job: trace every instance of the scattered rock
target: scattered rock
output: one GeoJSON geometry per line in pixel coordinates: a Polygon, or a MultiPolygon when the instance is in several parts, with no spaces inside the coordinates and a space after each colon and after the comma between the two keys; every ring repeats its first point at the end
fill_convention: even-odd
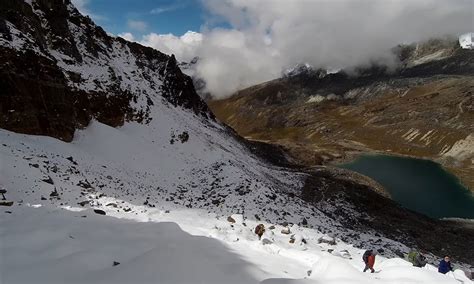
{"type": "Polygon", "coordinates": [[[265,231],[265,228],[263,224],[258,224],[260,225],[257,225],[254,231],[256,235],[257,234],[259,237],[260,240],[265,231]]]}
{"type": "Polygon", "coordinates": [[[5,213],[10,214],[12,214],[12,211],[5,211],[5,213]]]}
{"type": "Polygon", "coordinates": [[[303,218],[302,223],[301,223],[303,226],[307,226],[308,224],[307,220],[305,219],[307,218],[303,218]]]}
{"type": "Polygon", "coordinates": [[[273,226],[272,224],[269,228],[269,230],[274,230],[275,228],[274,224],[273,226]]]}
{"type": "Polygon", "coordinates": [[[262,244],[265,245],[271,244],[274,243],[270,240],[266,238],[263,238],[262,240],[262,244]]]}
{"type": "Polygon", "coordinates": [[[87,205],[90,205],[90,201],[89,200],[85,200],[77,203],[83,207],[87,205]]]}
{"type": "Polygon", "coordinates": [[[12,206],[14,202],[12,201],[0,201],[0,206],[12,206]]]}
{"type": "Polygon", "coordinates": [[[289,242],[290,244],[294,244],[295,243],[295,239],[293,234],[290,238],[289,242]]]}
{"type": "Polygon", "coordinates": [[[93,211],[97,214],[102,215],[106,215],[106,212],[102,210],[98,209],[94,209],[93,211]]]}
{"type": "Polygon", "coordinates": [[[113,266],[116,266],[120,264],[120,262],[114,261],[113,264],[113,266]]]}
{"type": "Polygon", "coordinates": [[[289,227],[286,227],[282,229],[281,232],[283,234],[290,234],[291,232],[289,227]]]}
{"type": "Polygon", "coordinates": [[[52,190],[51,194],[50,192],[50,197],[58,197],[59,196],[59,192],[58,194],[56,187],[53,192],[52,190]]]}
{"type": "Polygon", "coordinates": [[[42,179],[42,181],[49,184],[54,185],[54,182],[50,176],[49,175],[47,179],[42,179]]]}
{"type": "Polygon", "coordinates": [[[1,190],[0,188],[0,194],[2,194],[2,200],[6,200],[5,195],[4,195],[7,191],[7,190],[2,188],[1,190]]]}
{"type": "Polygon", "coordinates": [[[380,248],[376,250],[378,251],[376,252],[380,253],[384,253],[384,249],[380,248]]]}
{"type": "Polygon", "coordinates": [[[65,158],[74,164],[74,165],[78,165],[77,162],[75,162],[72,156],[65,158]]]}
{"type": "Polygon", "coordinates": [[[109,203],[105,206],[110,207],[116,208],[119,206],[115,203],[109,203]]]}
{"type": "Polygon", "coordinates": [[[185,131],[182,132],[182,133],[178,135],[178,139],[182,142],[180,143],[184,143],[188,141],[189,139],[189,134],[185,131]]]}
{"type": "Polygon", "coordinates": [[[352,257],[350,253],[348,252],[350,251],[345,250],[341,250],[339,253],[340,256],[347,259],[352,259],[352,257]]]}
{"type": "Polygon", "coordinates": [[[336,243],[335,238],[328,236],[323,236],[318,239],[318,243],[325,243],[331,245],[336,245],[336,243]]]}
{"type": "Polygon", "coordinates": [[[43,196],[41,196],[41,200],[47,200],[47,198],[43,196]]]}
{"type": "Polygon", "coordinates": [[[308,278],[310,275],[311,277],[312,271],[312,270],[308,270],[307,273],[308,278]]]}
{"type": "Polygon", "coordinates": [[[91,189],[93,188],[89,181],[87,179],[84,181],[78,181],[80,182],[76,185],[79,186],[85,189],[91,189]]]}

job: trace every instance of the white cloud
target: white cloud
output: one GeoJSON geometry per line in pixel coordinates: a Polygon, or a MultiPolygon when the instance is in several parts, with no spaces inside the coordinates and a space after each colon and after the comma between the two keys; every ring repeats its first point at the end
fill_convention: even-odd
{"type": "Polygon", "coordinates": [[[126,32],[118,34],[119,37],[121,37],[126,40],[130,41],[134,41],[135,39],[132,33],[129,32],[126,32]]]}
{"type": "Polygon", "coordinates": [[[472,30],[472,11],[474,0],[303,0],[299,1],[269,0],[202,0],[211,15],[210,21],[223,20],[231,24],[231,28],[203,28],[202,34],[189,32],[182,36],[150,34],[143,38],[142,43],[167,53],[173,53],[181,60],[188,61],[195,56],[202,58],[197,66],[197,74],[206,80],[209,91],[217,97],[226,96],[239,89],[277,77],[281,74],[281,70],[297,63],[306,62],[316,67],[337,68],[347,68],[376,61],[391,65],[396,62],[389,49],[400,43],[418,41],[447,34],[457,34],[472,30]]]}
{"type": "Polygon", "coordinates": [[[134,20],[128,20],[127,22],[127,26],[131,29],[142,32],[146,30],[148,26],[144,21],[134,20]]]}
{"type": "Polygon", "coordinates": [[[186,6],[186,4],[182,2],[178,2],[170,5],[166,5],[155,8],[150,11],[151,14],[159,14],[168,12],[180,9],[186,6]]]}
{"type": "Polygon", "coordinates": [[[203,37],[201,33],[189,31],[183,35],[178,37],[172,34],[161,34],[151,33],[144,36],[140,42],[143,45],[152,47],[164,53],[171,54],[175,54],[178,60],[183,61],[189,61],[196,56],[201,45],[203,37]]]}

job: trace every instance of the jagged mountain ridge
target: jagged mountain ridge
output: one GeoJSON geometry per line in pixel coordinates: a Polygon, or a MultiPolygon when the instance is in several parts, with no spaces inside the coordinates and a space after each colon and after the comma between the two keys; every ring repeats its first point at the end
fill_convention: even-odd
{"type": "Polygon", "coordinates": [[[87,126],[92,118],[112,126],[120,126],[126,121],[149,122],[149,107],[163,99],[172,105],[190,109],[204,117],[213,117],[195,91],[191,79],[181,72],[174,56],[169,56],[150,48],[107,35],[103,29],[97,26],[87,17],[82,16],[70,2],[61,0],[24,2],[8,0],[0,3],[0,43],[2,64],[0,71],[2,78],[1,87],[5,94],[0,98],[1,106],[0,127],[22,133],[48,135],[67,141],[71,141],[75,129],[87,126]],[[30,66],[30,62],[38,62],[38,65],[30,66]],[[17,56],[17,52],[21,52],[23,56],[17,56]],[[22,91],[17,91],[20,84],[22,91]]]}

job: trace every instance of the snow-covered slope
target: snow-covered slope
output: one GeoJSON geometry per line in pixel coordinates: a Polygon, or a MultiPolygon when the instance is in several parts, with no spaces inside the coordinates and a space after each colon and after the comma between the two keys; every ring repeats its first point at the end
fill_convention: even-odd
{"type": "MultiPolygon", "coordinates": [[[[335,237],[336,246],[321,241],[334,239],[330,235],[354,239],[354,245],[380,248],[384,255],[393,257],[396,251],[407,252],[408,248],[397,241],[345,228],[340,222],[298,197],[308,174],[275,166],[252,154],[248,147],[226,127],[216,122],[196,93],[189,78],[181,73],[173,57],[110,36],[78,13],[68,0],[2,1],[0,13],[8,18],[0,21],[2,59],[1,82],[7,93],[2,98],[0,140],[0,182],[8,202],[0,214],[0,283],[221,283],[285,283],[286,279],[308,279],[309,283],[358,281],[364,283],[383,281],[387,283],[453,281],[453,275],[441,276],[431,267],[416,270],[401,260],[380,258],[378,267],[384,271],[374,275],[362,275],[361,251],[335,237]],[[260,241],[252,231],[260,222],[268,229],[260,241]],[[406,271],[406,278],[393,276],[406,271]],[[291,230],[289,234],[280,233],[283,228],[291,230]]],[[[455,277],[463,277],[458,270],[455,277]]]]}

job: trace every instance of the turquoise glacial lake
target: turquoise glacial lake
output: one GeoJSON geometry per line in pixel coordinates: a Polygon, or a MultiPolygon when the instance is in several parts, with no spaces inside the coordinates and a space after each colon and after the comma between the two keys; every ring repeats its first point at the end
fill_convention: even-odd
{"type": "Polygon", "coordinates": [[[431,161],[419,159],[381,155],[364,155],[350,163],[340,165],[340,167],[352,170],[365,175],[375,180],[384,186],[391,195],[393,200],[406,208],[426,215],[434,218],[455,217],[474,219],[474,194],[461,184],[459,180],[453,175],[445,170],[438,164],[431,161]]]}

